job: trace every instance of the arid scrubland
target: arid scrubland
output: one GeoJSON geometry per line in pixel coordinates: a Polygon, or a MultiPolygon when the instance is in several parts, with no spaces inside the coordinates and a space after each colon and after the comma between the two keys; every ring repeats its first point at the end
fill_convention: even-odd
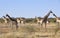
{"type": "Polygon", "coordinates": [[[41,25],[33,23],[29,24],[31,23],[27,23],[25,24],[20,24],[18,30],[15,29],[15,25],[13,25],[13,27],[7,24],[0,24],[0,38],[59,38],[60,36],[60,30],[57,25],[56,23],[51,23],[47,24],[47,28],[44,27],[44,24],[42,28],[41,25]]]}

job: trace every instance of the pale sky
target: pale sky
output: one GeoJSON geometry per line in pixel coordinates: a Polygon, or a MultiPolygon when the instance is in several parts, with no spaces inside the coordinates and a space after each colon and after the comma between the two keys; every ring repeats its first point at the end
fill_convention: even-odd
{"type": "MultiPolygon", "coordinates": [[[[34,16],[40,17],[38,16],[43,17],[50,11],[48,10],[52,10],[54,14],[55,13],[59,18],[60,16],[60,0],[0,0],[0,17],[2,17],[4,15],[8,14],[12,17],[29,17],[27,18],[32,17],[36,17],[34,16]]],[[[50,16],[52,17],[51,14],[50,16]]]]}

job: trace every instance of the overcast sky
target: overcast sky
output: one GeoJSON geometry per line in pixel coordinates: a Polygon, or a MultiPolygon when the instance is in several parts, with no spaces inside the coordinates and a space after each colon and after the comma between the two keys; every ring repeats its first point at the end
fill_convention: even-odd
{"type": "MultiPolygon", "coordinates": [[[[2,17],[4,15],[8,14],[12,17],[36,17],[34,16],[40,17],[38,16],[43,17],[50,11],[48,10],[52,10],[54,14],[55,13],[59,18],[60,16],[60,0],[0,0],[0,17],[2,17]]],[[[51,16],[52,14],[49,16],[52,17],[54,16],[51,16]]]]}

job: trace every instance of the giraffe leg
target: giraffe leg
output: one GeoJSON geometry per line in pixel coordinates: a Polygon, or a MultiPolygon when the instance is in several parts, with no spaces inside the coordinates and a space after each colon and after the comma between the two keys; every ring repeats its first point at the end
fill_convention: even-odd
{"type": "Polygon", "coordinates": [[[45,29],[46,27],[46,22],[45,24],[45,29]]]}
{"type": "Polygon", "coordinates": [[[59,21],[58,24],[58,30],[60,28],[59,25],[59,21]]]}
{"type": "Polygon", "coordinates": [[[42,22],[41,27],[43,27],[43,23],[42,22]]]}
{"type": "Polygon", "coordinates": [[[17,31],[18,27],[16,24],[16,29],[17,31]]]}
{"type": "Polygon", "coordinates": [[[46,30],[44,31],[47,31],[46,22],[45,24],[45,28],[46,30]]]}
{"type": "Polygon", "coordinates": [[[11,20],[10,25],[13,30],[13,22],[11,20]]]}

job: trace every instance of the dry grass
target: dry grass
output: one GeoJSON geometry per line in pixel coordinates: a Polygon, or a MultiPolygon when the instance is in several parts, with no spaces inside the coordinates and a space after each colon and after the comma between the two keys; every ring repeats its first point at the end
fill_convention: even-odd
{"type": "MultiPolygon", "coordinates": [[[[0,32],[3,34],[0,34],[0,38],[59,38],[60,36],[59,32],[60,34],[60,30],[57,30],[57,25],[54,23],[49,24],[47,25],[47,29],[44,28],[44,25],[42,29],[41,26],[37,24],[20,24],[19,28],[16,32],[15,28],[6,28],[8,27],[4,28],[6,27],[0,28],[0,32]]],[[[7,25],[6,25],[6,26],[10,27],[7,25]]]]}

